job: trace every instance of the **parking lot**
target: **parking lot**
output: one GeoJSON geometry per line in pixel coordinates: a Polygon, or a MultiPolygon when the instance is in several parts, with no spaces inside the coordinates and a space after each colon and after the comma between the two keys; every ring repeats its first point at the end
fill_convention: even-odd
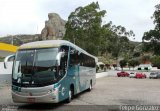
{"type": "MultiPolygon", "coordinates": [[[[1,96],[0,103],[2,105],[12,105],[17,107],[17,110],[37,110],[42,108],[43,107],[43,110],[52,110],[59,109],[61,110],[66,109],[71,110],[75,107],[69,107],[72,106],[77,106],[88,105],[100,108],[100,107],[109,106],[110,108],[113,107],[116,109],[114,110],[119,110],[119,107],[116,107],[112,105],[114,105],[118,106],[123,105],[159,105],[160,103],[160,95],[159,97],[160,91],[160,79],[148,79],[150,78],[142,79],[138,79],[126,77],[117,77],[115,76],[117,72],[115,71],[108,71],[108,76],[99,78],[98,77],[96,85],[91,92],[84,92],[78,95],[72,102],[68,104],[64,103],[60,103],[60,105],[56,106],[50,104],[46,106],[46,105],[22,104],[13,103],[11,99],[11,93],[10,95],[11,90],[9,86],[4,86],[0,88],[0,98],[1,96]],[[44,108],[45,105],[46,108],[44,108]]],[[[93,110],[97,110],[95,107],[94,109],[90,109],[93,110]]],[[[80,109],[82,108],[81,106],[80,109]]]]}

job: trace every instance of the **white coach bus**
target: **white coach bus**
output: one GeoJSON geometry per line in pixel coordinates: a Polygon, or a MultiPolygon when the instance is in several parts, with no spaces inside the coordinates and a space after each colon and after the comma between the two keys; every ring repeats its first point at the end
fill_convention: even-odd
{"type": "MultiPolygon", "coordinates": [[[[70,42],[63,40],[48,40],[46,41],[40,41],[24,44],[20,46],[16,53],[14,57],[14,61],[12,75],[12,97],[14,102],[25,103],[56,103],[65,100],[67,100],[69,103],[73,97],[77,94],[85,90],[91,90],[94,85],[95,85],[96,81],[96,64],[97,58],[88,53],[82,49],[75,45],[70,42]]],[[[6,58],[4,64],[7,69],[7,61],[11,56],[6,58]]]]}

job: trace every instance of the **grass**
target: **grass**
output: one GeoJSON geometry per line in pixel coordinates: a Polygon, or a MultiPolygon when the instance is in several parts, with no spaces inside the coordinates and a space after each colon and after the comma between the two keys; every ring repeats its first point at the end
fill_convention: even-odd
{"type": "Polygon", "coordinates": [[[3,62],[4,61],[4,57],[0,57],[0,62],[3,62]]]}

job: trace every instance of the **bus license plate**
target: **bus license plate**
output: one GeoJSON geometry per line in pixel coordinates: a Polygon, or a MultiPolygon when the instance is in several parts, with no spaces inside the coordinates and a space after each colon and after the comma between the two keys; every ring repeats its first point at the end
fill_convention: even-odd
{"type": "Polygon", "coordinates": [[[30,102],[35,102],[35,98],[27,98],[27,101],[30,102]]]}

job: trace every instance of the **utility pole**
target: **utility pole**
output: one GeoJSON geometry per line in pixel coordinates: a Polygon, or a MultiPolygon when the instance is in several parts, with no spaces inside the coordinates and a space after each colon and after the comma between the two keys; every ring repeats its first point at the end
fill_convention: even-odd
{"type": "Polygon", "coordinates": [[[74,45],[75,43],[75,36],[74,38],[74,45]]]}
{"type": "Polygon", "coordinates": [[[13,36],[11,36],[11,43],[13,46],[13,36]]]}
{"type": "Polygon", "coordinates": [[[99,46],[96,47],[98,48],[97,55],[99,55],[99,46]]]}

